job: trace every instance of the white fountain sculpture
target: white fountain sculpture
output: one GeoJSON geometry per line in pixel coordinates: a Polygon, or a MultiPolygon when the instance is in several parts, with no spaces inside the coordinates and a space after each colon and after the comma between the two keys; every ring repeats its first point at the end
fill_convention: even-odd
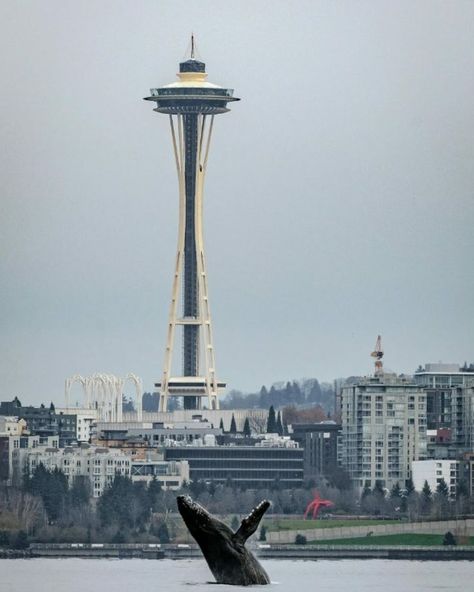
{"type": "Polygon", "coordinates": [[[97,420],[107,422],[121,422],[123,419],[122,404],[124,383],[131,381],[135,385],[137,418],[138,422],[142,420],[142,407],[143,385],[142,381],[139,377],[132,373],[128,373],[124,378],[109,374],[103,373],[94,373],[93,375],[86,377],[76,374],[65,380],[65,397],[66,407],[69,408],[70,404],[70,392],[74,383],[78,382],[83,386],[84,406],[87,409],[92,409],[97,411],[97,420]]]}

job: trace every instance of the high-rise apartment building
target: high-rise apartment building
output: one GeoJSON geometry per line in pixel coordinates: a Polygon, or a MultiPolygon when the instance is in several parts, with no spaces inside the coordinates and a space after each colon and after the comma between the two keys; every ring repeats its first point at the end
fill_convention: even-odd
{"type": "Polygon", "coordinates": [[[341,443],[341,464],[349,473],[356,486],[362,487],[367,483],[372,488],[378,480],[387,489],[398,483],[402,488],[411,476],[411,462],[426,458],[426,393],[408,377],[385,373],[376,376],[360,379],[351,384],[347,384],[342,388],[341,399],[342,430],[341,443]]]}
{"type": "Polygon", "coordinates": [[[425,391],[427,399],[427,425],[428,429],[446,434],[445,439],[449,438],[450,446],[429,446],[428,453],[432,458],[456,458],[463,453],[474,450],[474,371],[471,367],[461,369],[458,364],[432,363],[419,368],[414,377],[414,382],[425,391]]]}

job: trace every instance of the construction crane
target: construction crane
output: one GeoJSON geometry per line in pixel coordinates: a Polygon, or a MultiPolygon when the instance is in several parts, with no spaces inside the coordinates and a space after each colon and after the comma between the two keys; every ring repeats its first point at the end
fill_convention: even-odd
{"type": "Polygon", "coordinates": [[[384,354],[383,349],[382,351],[381,337],[382,336],[378,335],[374,350],[371,354],[372,357],[375,358],[375,370],[374,375],[377,376],[383,373],[383,365],[382,358],[384,354]]]}

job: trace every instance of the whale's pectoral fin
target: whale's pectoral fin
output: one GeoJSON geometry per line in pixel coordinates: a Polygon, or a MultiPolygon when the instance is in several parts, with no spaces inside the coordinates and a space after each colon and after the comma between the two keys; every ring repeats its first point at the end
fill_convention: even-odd
{"type": "Polygon", "coordinates": [[[263,516],[270,506],[270,502],[268,500],[264,500],[254,508],[250,514],[245,518],[243,519],[239,528],[234,535],[235,540],[244,544],[247,539],[256,531],[263,516]]]}

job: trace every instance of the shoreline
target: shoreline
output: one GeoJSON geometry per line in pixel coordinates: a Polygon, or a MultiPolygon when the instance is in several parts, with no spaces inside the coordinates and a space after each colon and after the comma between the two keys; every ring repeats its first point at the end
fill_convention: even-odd
{"type": "MultiPolygon", "coordinates": [[[[292,559],[296,560],[341,559],[369,559],[451,561],[474,561],[474,546],[438,546],[434,547],[412,546],[390,546],[284,545],[260,545],[251,549],[259,559],[292,559]]],[[[197,545],[89,544],[33,544],[27,549],[20,550],[10,549],[0,549],[0,559],[56,558],[123,559],[196,559],[202,558],[202,553],[197,545]]]]}

